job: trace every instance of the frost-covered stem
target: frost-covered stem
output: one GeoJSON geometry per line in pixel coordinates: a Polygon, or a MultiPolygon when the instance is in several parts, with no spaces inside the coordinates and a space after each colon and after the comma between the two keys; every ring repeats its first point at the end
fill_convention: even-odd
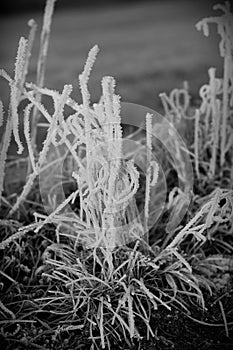
{"type": "Polygon", "coordinates": [[[75,179],[77,182],[79,192],[80,204],[80,211],[79,215],[82,222],[83,220],[83,211],[84,213],[83,205],[84,207],[83,200],[83,191],[81,181],[81,175],[80,177],[77,173],[73,172],[72,175],[75,179]]]}
{"type": "Polygon", "coordinates": [[[17,56],[15,64],[15,73],[14,80],[10,84],[11,89],[10,110],[11,115],[12,113],[13,130],[13,134],[18,147],[17,153],[20,154],[22,153],[24,148],[20,139],[19,132],[19,123],[18,106],[20,98],[21,92],[24,82],[24,74],[26,67],[27,44],[27,40],[22,36],[19,41],[17,56]]]}
{"type": "Polygon", "coordinates": [[[11,114],[9,111],[9,116],[7,122],[5,131],[3,137],[1,150],[0,155],[0,202],[2,197],[3,188],[5,173],[5,164],[7,156],[7,152],[10,144],[11,137],[13,125],[11,114]]]}
{"type": "Polygon", "coordinates": [[[10,243],[14,242],[14,241],[22,238],[27,232],[31,231],[37,227],[38,225],[38,223],[34,223],[27,226],[20,228],[17,232],[13,234],[9,237],[0,243],[0,250],[2,250],[9,246],[10,243]]]}
{"type": "Polygon", "coordinates": [[[27,145],[29,156],[29,158],[31,162],[32,168],[34,173],[37,173],[37,171],[35,163],[35,159],[31,142],[30,133],[30,122],[29,118],[31,110],[33,106],[33,104],[31,103],[25,108],[24,115],[24,133],[27,145]]]}
{"type": "Polygon", "coordinates": [[[200,110],[196,109],[195,116],[195,125],[194,142],[194,146],[195,164],[195,169],[198,180],[200,178],[199,165],[199,126],[200,114],[200,110]]]}
{"type": "Polygon", "coordinates": [[[37,173],[34,173],[34,172],[30,174],[25,185],[21,193],[17,198],[16,202],[11,209],[8,215],[9,216],[13,215],[18,208],[19,208],[20,204],[24,202],[24,201],[28,195],[37,176],[37,173]]]}
{"type": "Polygon", "coordinates": [[[22,153],[23,147],[19,135],[19,126],[18,105],[21,93],[21,90],[23,82],[23,73],[25,69],[25,58],[27,47],[27,41],[25,38],[21,37],[19,41],[16,60],[15,65],[15,69],[14,80],[11,79],[5,71],[1,71],[1,75],[8,81],[11,89],[9,109],[8,110],[8,117],[5,131],[3,137],[1,149],[0,154],[0,201],[2,197],[3,186],[5,173],[5,164],[12,134],[13,131],[16,142],[18,146],[18,154],[22,153]]]}
{"type": "Polygon", "coordinates": [[[213,103],[214,108],[212,112],[213,116],[213,140],[212,153],[210,163],[210,176],[213,178],[215,174],[216,170],[217,154],[218,149],[219,145],[220,125],[220,100],[218,100],[214,98],[213,103]]]}
{"type": "Polygon", "coordinates": [[[208,228],[212,225],[213,219],[214,216],[218,208],[219,202],[221,198],[222,192],[223,191],[219,188],[218,187],[215,191],[215,194],[212,199],[208,202],[209,204],[209,208],[205,223],[206,227],[208,228]]]}
{"type": "MultiPolygon", "coordinates": [[[[8,118],[7,125],[3,139],[2,148],[0,154],[0,204],[2,195],[4,178],[5,174],[5,165],[7,153],[7,150],[9,146],[9,143],[8,145],[6,144],[6,140],[8,140],[7,142],[10,142],[10,139],[11,135],[9,135],[9,132],[11,129],[9,124],[8,126],[9,120],[8,118]],[[6,134],[6,133],[8,133],[7,137],[6,134]],[[8,132],[7,130],[8,128],[8,132]]],[[[1,100],[0,101],[0,127],[4,126],[3,125],[4,119],[4,113],[3,104],[1,100]]]]}
{"type": "Polygon", "coordinates": [[[116,180],[118,169],[116,165],[117,154],[115,148],[115,142],[113,130],[113,126],[115,121],[113,111],[113,101],[115,82],[112,77],[104,77],[102,81],[103,94],[103,98],[105,110],[106,118],[105,122],[106,124],[105,131],[105,135],[104,135],[107,148],[107,152],[108,174],[107,189],[108,191],[107,200],[105,204],[106,208],[104,211],[104,223],[106,231],[106,237],[108,248],[115,248],[116,232],[114,222],[113,206],[114,194],[115,190],[116,180]]]}
{"type": "Polygon", "coordinates": [[[116,152],[115,145],[115,140],[113,132],[114,117],[113,112],[113,102],[114,88],[115,82],[112,77],[104,77],[102,82],[104,102],[105,107],[106,119],[106,131],[105,138],[107,145],[108,153],[107,158],[109,170],[108,191],[109,191],[108,196],[108,200],[106,204],[108,208],[111,208],[113,200],[116,179],[118,171],[116,167],[116,163],[118,156],[116,152]]]}
{"type": "Polygon", "coordinates": [[[217,103],[216,96],[216,84],[215,73],[216,69],[214,68],[210,68],[209,70],[210,84],[209,82],[210,90],[210,101],[212,120],[212,128],[211,132],[212,142],[211,157],[209,165],[209,174],[212,179],[214,177],[216,168],[217,152],[219,144],[220,122],[219,117],[220,119],[219,111],[218,106],[219,108],[219,103],[217,103]]]}
{"type": "Polygon", "coordinates": [[[4,312],[3,313],[7,314],[9,316],[14,320],[16,319],[16,317],[14,313],[9,309],[0,301],[0,310],[4,312]]]}
{"type": "MultiPolygon", "coordinates": [[[[46,59],[47,55],[49,42],[52,17],[56,0],[47,0],[43,19],[43,23],[40,40],[40,45],[38,61],[37,66],[37,75],[36,82],[37,86],[42,87],[44,83],[46,63],[46,59]]],[[[32,145],[36,148],[37,124],[39,119],[39,115],[38,111],[36,107],[34,107],[32,119],[32,134],[31,138],[32,142],[32,145]]],[[[41,100],[41,94],[37,92],[36,97],[36,99],[39,103],[41,100]]]]}
{"type": "Polygon", "coordinates": [[[147,154],[146,163],[147,161],[146,168],[146,180],[145,199],[144,216],[145,224],[144,222],[145,235],[145,239],[148,244],[149,239],[148,234],[149,236],[148,229],[149,209],[150,194],[151,180],[151,162],[152,142],[152,114],[147,113],[146,118],[146,138],[147,154]]]}
{"type": "Polygon", "coordinates": [[[226,137],[228,113],[229,91],[228,93],[229,73],[229,64],[230,56],[228,52],[226,52],[224,59],[224,67],[223,86],[223,97],[222,114],[221,133],[221,150],[220,163],[221,167],[222,167],[225,161],[225,155],[226,137]]]}
{"type": "Polygon", "coordinates": [[[59,205],[57,207],[42,223],[39,223],[35,230],[36,233],[40,232],[39,231],[44,225],[53,221],[53,217],[61,211],[62,209],[76,198],[79,192],[79,190],[76,190],[76,191],[72,193],[59,205]]]}
{"type": "Polygon", "coordinates": [[[90,111],[89,113],[90,105],[90,94],[88,89],[88,85],[89,77],[98,53],[99,49],[97,45],[95,45],[90,51],[87,58],[83,72],[79,76],[79,80],[82,97],[83,101],[84,111],[84,124],[86,143],[86,158],[87,180],[88,186],[90,190],[93,188],[92,180],[91,167],[91,153],[93,150],[91,149],[92,141],[91,136],[91,132],[90,111]]]}

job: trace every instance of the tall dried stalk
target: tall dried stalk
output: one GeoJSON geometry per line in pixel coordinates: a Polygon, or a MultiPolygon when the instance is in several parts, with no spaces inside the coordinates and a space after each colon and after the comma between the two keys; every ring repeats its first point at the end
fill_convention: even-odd
{"type": "MultiPolygon", "coordinates": [[[[54,7],[56,0],[47,0],[45,8],[43,20],[43,24],[40,39],[40,44],[39,55],[37,63],[37,70],[36,83],[38,87],[43,87],[44,83],[46,66],[46,62],[48,50],[50,35],[51,26],[52,18],[54,10],[54,7]]],[[[38,109],[34,106],[32,118],[32,129],[31,142],[36,150],[36,144],[37,126],[40,115],[38,109]]],[[[38,91],[36,95],[36,99],[39,103],[41,100],[41,95],[38,91]]]]}

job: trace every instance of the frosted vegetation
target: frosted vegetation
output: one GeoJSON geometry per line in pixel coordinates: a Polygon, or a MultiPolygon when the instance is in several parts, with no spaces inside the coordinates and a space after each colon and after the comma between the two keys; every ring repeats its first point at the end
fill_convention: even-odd
{"type": "MultiPolygon", "coordinates": [[[[207,242],[212,242],[218,231],[222,236],[233,234],[233,118],[233,19],[229,3],[214,6],[220,15],[204,19],[195,26],[208,37],[210,25],[216,26],[220,36],[219,53],[223,60],[223,76],[219,77],[215,68],[209,68],[209,81],[200,88],[200,106],[192,108],[187,83],[180,89],[173,89],[169,95],[160,93],[165,117],[178,131],[182,125],[184,138],[187,142],[187,149],[180,150],[178,142],[173,145],[176,156],[174,161],[165,150],[163,154],[163,164],[159,164],[151,154],[159,147],[153,144],[153,136],[158,132],[151,113],[145,115],[145,134],[139,129],[137,143],[144,170],[144,181],[132,154],[123,152],[123,132],[121,122],[121,99],[115,92],[115,79],[109,76],[103,77],[101,85],[102,95],[98,103],[92,104],[88,83],[99,50],[97,45],[90,50],[83,71],[78,77],[83,102],[79,105],[72,96],[72,85],[65,85],[61,92],[48,89],[44,86],[45,70],[54,0],[47,0],[40,41],[36,83],[26,81],[37,24],[32,20],[28,23],[30,29],[28,38],[20,37],[13,78],[3,69],[0,74],[9,84],[10,92],[9,107],[0,104],[0,125],[4,130],[0,150],[0,186],[1,224],[9,222],[14,218],[20,219],[20,211],[30,202],[28,198],[37,189],[41,195],[40,201],[32,200],[44,210],[34,210],[34,222],[23,224],[0,243],[0,249],[5,250],[25,237],[32,231],[37,235],[50,224],[54,224],[55,230],[53,241],[45,250],[39,271],[50,288],[50,293],[35,301],[41,309],[49,309],[66,316],[63,326],[66,330],[88,329],[90,339],[101,347],[110,347],[111,339],[141,337],[137,326],[138,318],[146,325],[148,338],[156,335],[150,325],[151,310],[157,310],[160,305],[170,310],[173,303],[177,303],[187,311],[189,307],[183,298],[194,299],[204,307],[203,288],[211,292],[215,287],[210,279],[212,268],[219,268],[218,260],[224,261],[228,267],[232,247],[224,243],[227,253],[223,255],[216,242],[216,255],[208,255],[203,248],[207,242]],[[189,179],[182,178],[183,187],[174,182],[167,189],[164,210],[170,220],[164,214],[158,226],[151,227],[150,218],[156,210],[157,200],[154,189],[159,187],[161,172],[177,171],[176,164],[181,164],[181,174],[186,165],[181,155],[183,151],[187,152],[191,160],[194,174],[194,188],[190,189],[189,179]],[[20,169],[20,161],[27,167],[23,187],[15,199],[12,195],[7,174],[14,169],[20,169]],[[6,160],[12,138],[17,145],[17,152],[20,158],[6,160]],[[66,196],[58,189],[64,179],[64,174],[73,188],[66,196]],[[36,140],[40,128],[46,128],[46,137],[41,145],[37,145],[36,140]],[[45,95],[53,107],[47,108],[44,99],[45,95]],[[23,123],[23,133],[18,129],[23,123]],[[141,208],[138,197],[143,204],[141,208]]],[[[16,316],[7,305],[0,303],[2,312],[14,320],[16,316]]],[[[128,135],[129,139],[135,137],[135,131],[128,135]]]]}

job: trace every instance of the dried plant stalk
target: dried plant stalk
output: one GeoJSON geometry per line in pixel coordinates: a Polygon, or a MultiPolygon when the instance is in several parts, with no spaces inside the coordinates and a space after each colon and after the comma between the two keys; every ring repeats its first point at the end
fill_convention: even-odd
{"type": "MultiPolygon", "coordinates": [[[[43,19],[43,23],[40,40],[40,45],[38,61],[37,66],[37,72],[36,83],[38,87],[43,87],[44,83],[46,66],[46,61],[48,50],[50,36],[50,32],[53,13],[54,11],[54,7],[56,0],[47,0],[43,19]]],[[[33,112],[32,121],[32,137],[31,135],[32,144],[36,149],[36,144],[37,126],[39,118],[39,114],[37,109],[35,105],[33,112]]],[[[39,103],[41,100],[41,94],[37,92],[36,99],[39,103]]],[[[34,36],[32,32],[31,37],[34,36]]]]}

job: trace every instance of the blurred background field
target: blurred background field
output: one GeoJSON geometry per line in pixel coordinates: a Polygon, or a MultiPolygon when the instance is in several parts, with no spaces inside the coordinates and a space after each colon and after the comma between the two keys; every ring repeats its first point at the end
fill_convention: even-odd
{"type": "MultiPolygon", "coordinates": [[[[95,44],[99,44],[100,50],[90,81],[90,88],[93,102],[98,100],[101,90],[101,78],[105,75],[111,75],[115,77],[117,84],[116,90],[122,97],[122,101],[141,104],[161,112],[159,93],[168,92],[175,87],[180,87],[186,79],[189,83],[191,94],[197,99],[199,87],[208,80],[208,68],[212,66],[217,67],[217,75],[221,74],[222,61],[218,53],[218,38],[215,27],[212,30],[208,39],[195,29],[195,24],[204,17],[216,14],[211,8],[216,1],[200,1],[176,0],[114,2],[110,1],[104,4],[96,1],[95,6],[85,6],[83,1],[81,6],[64,6],[66,0],[57,0],[52,30],[48,56],[45,86],[57,90],[61,90],[64,84],[72,83],[74,87],[73,97],[81,102],[78,83],[78,74],[82,71],[89,49],[95,44]]],[[[17,48],[17,43],[21,35],[27,36],[28,31],[27,22],[30,18],[34,18],[40,26],[42,19],[42,12],[27,7],[18,11],[9,11],[1,14],[0,21],[0,38],[1,42],[0,59],[0,67],[13,74],[15,56],[17,48]]],[[[27,81],[35,82],[36,68],[36,62],[39,44],[39,27],[38,29],[27,81]]],[[[9,91],[6,83],[1,80],[0,85],[0,95],[6,105],[9,91]]],[[[43,8],[44,1],[40,1],[40,8],[43,8]]]]}

